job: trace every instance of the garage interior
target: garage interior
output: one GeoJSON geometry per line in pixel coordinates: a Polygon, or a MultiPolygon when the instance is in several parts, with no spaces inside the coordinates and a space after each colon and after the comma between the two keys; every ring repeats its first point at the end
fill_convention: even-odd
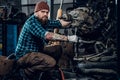
{"type": "MultiPolygon", "coordinates": [[[[61,1],[63,2],[62,3],[63,18],[65,17],[64,14],[70,14],[73,20],[72,19],[72,24],[67,28],[63,29],[63,28],[59,29],[59,33],[61,34],[70,35],[77,35],[79,38],[80,42],[76,43],[68,42],[60,42],[60,45],[62,45],[62,54],[61,58],[58,63],[58,66],[62,71],[63,76],[61,76],[59,71],[55,70],[49,74],[49,73],[42,74],[42,78],[38,78],[38,80],[116,80],[120,80],[120,49],[120,33],[119,35],[120,29],[120,25],[119,21],[120,17],[119,8],[120,8],[119,4],[119,0],[67,0],[59,1],[61,0],[0,0],[0,56],[8,56],[15,52],[15,50],[20,32],[25,21],[33,14],[34,8],[36,3],[40,1],[45,1],[49,4],[50,10],[49,19],[54,20],[56,19],[57,14],[57,10],[59,9],[61,1]],[[64,75],[64,79],[63,78],[64,75]]],[[[2,76],[0,74],[0,80],[28,80],[19,74],[20,71],[12,70],[11,75],[9,74],[2,76]],[[13,73],[17,73],[16,75],[13,73]]],[[[54,30],[52,29],[48,29],[53,32],[54,30]]]]}

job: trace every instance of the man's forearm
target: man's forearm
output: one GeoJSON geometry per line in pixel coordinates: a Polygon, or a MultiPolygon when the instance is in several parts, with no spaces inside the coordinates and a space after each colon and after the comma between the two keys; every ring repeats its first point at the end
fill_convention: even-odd
{"type": "Polygon", "coordinates": [[[68,37],[64,35],[56,34],[58,33],[47,32],[45,36],[46,39],[49,40],[55,40],[64,41],[68,41],[68,37]]]}

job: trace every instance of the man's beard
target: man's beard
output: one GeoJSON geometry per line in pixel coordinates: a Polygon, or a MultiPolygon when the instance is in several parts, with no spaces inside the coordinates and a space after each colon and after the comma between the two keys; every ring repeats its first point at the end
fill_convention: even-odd
{"type": "Polygon", "coordinates": [[[48,17],[45,16],[41,18],[40,21],[42,24],[46,24],[48,20],[48,17]],[[45,18],[45,19],[44,20],[44,18],[45,18]]]}

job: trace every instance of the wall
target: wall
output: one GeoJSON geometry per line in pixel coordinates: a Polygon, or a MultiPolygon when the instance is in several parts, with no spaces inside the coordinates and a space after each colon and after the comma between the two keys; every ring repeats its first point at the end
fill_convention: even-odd
{"type": "MultiPolygon", "coordinates": [[[[35,3],[39,1],[45,1],[50,2],[50,0],[21,0],[22,10],[22,12],[24,12],[28,15],[32,14],[34,10],[35,3]]],[[[60,0],[52,0],[54,1],[54,5],[52,11],[53,9],[53,14],[50,15],[53,15],[54,19],[55,19],[57,12],[58,9],[60,5],[60,0]]],[[[73,0],[64,0],[63,3],[64,3],[62,9],[63,9],[63,13],[65,13],[66,8],[74,6],[73,5],[73,0]]],[[[49,3],[48,2],[48,4],[49,4],[49,3]]]]}

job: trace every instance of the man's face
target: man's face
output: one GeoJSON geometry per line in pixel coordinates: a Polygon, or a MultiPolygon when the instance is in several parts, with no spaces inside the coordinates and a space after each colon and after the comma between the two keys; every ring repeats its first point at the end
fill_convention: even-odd
{"type": "Polygon", "coordinates": [[[45,9],[43,9],[37,12],[37,16],[41,22],[45,23],[48,19],[48,15],[49,11],[45,9]]]}

